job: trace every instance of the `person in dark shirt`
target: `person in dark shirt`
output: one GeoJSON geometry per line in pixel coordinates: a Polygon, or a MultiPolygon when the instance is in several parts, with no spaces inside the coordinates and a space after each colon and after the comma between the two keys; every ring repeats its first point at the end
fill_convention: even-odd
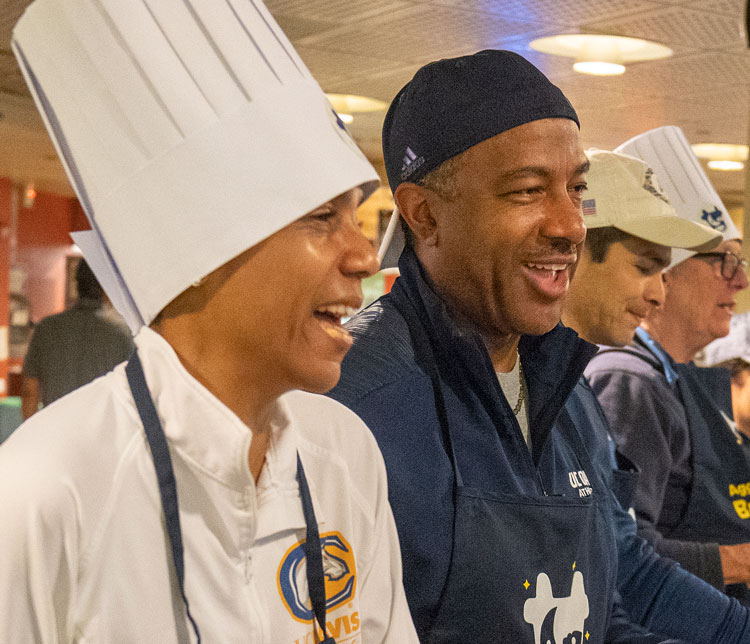
{"type": "Polygon", "coordinates": [[[44,318],[35,328],[24,361],[23,369],[22,412],[25,420],[38,410],[40,402],[45,406],[111,370],[115,366],[129,357],[134,347],[132,337],[124,322],[120,322],[105,310],[105,296],[102,288],[86,262],[81,258],[76,268],[77,299],[73,307],[61,313],[44,318]]]}

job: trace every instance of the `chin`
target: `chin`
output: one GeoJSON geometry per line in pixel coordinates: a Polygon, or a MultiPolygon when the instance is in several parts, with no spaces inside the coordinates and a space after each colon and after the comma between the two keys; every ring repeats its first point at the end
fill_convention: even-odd
{"type": "Polygon", "coordinates": [[[561,315],[562,305],[551,311],[547,310],[539,311],[536,316],[520,320],[519,328],[518,332],[525,335],[543,335],[555,328],[561,319],[561,315]]]}
{"type": "Polygon", "coordinates": [[[311,393],[321,394],[325,394],[336,386],[341,376],[341,363],[330,364],[326,363],[316,369],[314,364],[309,365],[304,374],[300,374],[299,383],[294,387],[311,393]]]}

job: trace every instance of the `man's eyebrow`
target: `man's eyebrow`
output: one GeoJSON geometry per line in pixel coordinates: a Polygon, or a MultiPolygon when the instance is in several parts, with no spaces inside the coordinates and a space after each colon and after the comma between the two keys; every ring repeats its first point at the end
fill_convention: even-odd
{"type": "Polygon", "coordinates": [[[525,178],[530,176],[546,178],[550,176],[551,172],[549,168],[542,166],[525,166],[523,167],[514,169],[499,176],[499,179],[504,181],[508,180],[525,178]]]}
{"type": "MultiPolygon", "coordinates": [[[[531,176],[536,177],[547,178],[552,175],[552,171],[546,166],[530,165],[515,169],[503,174],[498,178],[503,181],[525,178],[531,176]]],[[[579,165],[572,174],[577,175],[587,173],[590,168],[590,163],[587,159],[579,165]]]]}

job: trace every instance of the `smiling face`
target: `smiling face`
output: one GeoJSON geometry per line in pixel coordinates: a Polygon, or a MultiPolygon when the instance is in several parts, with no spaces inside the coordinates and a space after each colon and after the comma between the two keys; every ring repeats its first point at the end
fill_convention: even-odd
{"type": "Polygon", "coordinates": [[[477,144],[461,155],[455,177],[457,194],[449,200],[427,189],[426,200],[435,223],[435,235],[427,242],[418,239],[416,248],[421,260],[444,299],[482,334],[490,347],[523,334],[542,334],[552,329],[560,319],[562,304],[577,261],[577,253],[586,236],[580,211],[588,163],[581,148],[577,125],[568,119],[543,119],[522,125],[477,144]]]}
{"type": "MultiPolygon", "coordinates": [[[[715,260],[692,257],[683,261],[665,274],[667,293],[663,314],[664,319],[675,325],[679,325],[691,350],[696,351],[702,348],[715,339],[726,336],[729,332],[730,321],[736,305],[736,294],[748,286],[748,281],[743,269],[739,269],[731,280],[724,279],[720,273],[720,260],[715,260]]],[[[740,241],[730,240],[722,243],[711,252],[721,252],[729,250],[740,256],[740,241]]]]}
{"type": "Polygon", "coordinates": [[[635,330],[654,307],[663,304],[665,296],[661,273],[670,261],[672,249],[628,235],[622,240],[611,243],[602,262],[595,262],[589,249],[584,250],[564,308],[563,320],[566,325],[576,330],[580,336],[590,342],[614,346],[624,346],[632,341],[635,330]]]}
{"type": "Polygon", "coordinates": [[[215,271],[209,278],[219,284],[201,314],[214,320],[210,342],[231,356],[231,361],[243,364],[262,384],[278,393],[296,388],[324,394],[339,380],[341,362],[352,343],[352,337],[341,327],[341,318],[352,314],[362,304],[361,279],[373,274],[379,267],[371,243],[361,234],[356,213],[362,194],[359,188],[341,195],[292,223],[215,271]]]}

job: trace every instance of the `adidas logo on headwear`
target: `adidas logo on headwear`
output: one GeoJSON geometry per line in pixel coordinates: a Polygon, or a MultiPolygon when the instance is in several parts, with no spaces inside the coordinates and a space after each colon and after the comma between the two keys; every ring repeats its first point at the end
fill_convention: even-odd
{"type": "Polygon", "coordinates": [[[400,176],[401,180],[405,180],[410,176],[424,163],[424,157],[422,156],[417,157],[410,147],[407,147],[403,159],[403,163],[400,176]]]}

